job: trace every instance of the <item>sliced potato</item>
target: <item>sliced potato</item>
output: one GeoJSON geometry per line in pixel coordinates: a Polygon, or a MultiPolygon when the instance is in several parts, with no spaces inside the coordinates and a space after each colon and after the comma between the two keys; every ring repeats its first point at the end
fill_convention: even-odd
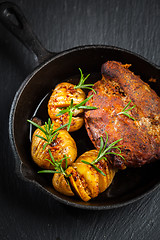
{"type": "Polygon", "coordinates": [[[106,174],[108,177],[107,181],[108,179],[108,186],[111,184],[115,175],[118,170],[119,169],[114,168],[111,164],[108,163],[106,169],[106,174]]]}
{"type": "MultiPolygon", "coordinates": [[[[48,149],[49,151],[49,148],[55,160],[59,160],[63,158],[65,154],[67,158],[68,156],[67,162],[69,166],[72,162],[74,162],[77,156],[77,149],[76,144],[74,140],[66,130],[60,130],[59,129],[57,138],[49,145],[48,144],[44,150],[43,147],[46,142],[46,141],[42,139],[35,135],[38,135],[45,138],[45,134],[39,129],[36,129],[32,137],[31,152],[32,157],[35,163],[40,167],[46,169],[53,169],[53,165],[46,160],[47,159],[51,160],[48,149]]],[[[63,168],[65,163],[62,164],[63,168]]],[[[44,128],[44,126],[41,127],[44,128]]]]}
{"type": "MultiPolygon", "coordinates": [[[[53,122],[58,119],[60,125],[64,125],[64,124],[68,123],[69,119],[68,113],[66,113],[60,116],[57,116],[57,115],[61,109],[61,108],[70,106],[71,102],[71,99],[73,99],[73,105],[77,105],[78,104],[85,100],[86,96],[83,90],[79,88],[77,89],[73,88],[76,86],[72,84],[67,82],[63,82],[59,84],[58,84],[54,90],[53,91],[48,103],[48,113],[53,122]]],[[[81,128],[84,122],[84,120],[82,116],[78,116],[83,113],[84,110],[82,109],[78,109],[73,112],[73,118],[72,116],[71,126],[69,130],[71,132],[75,131],[81,128]]]]}
{"type": "Polygon", "coordinates": [[[86,97],[86,96],[83,90],[79,88],[75,89],[75,85],[68,82],[62,82],[57,85],[53,91],[48,104],[49,108],[50,111],[53,106],[57,108],[58,107],[66,107],[70,105],[71,101],[72,98],[75,104],[78,104],[83,101],[86,97]]]}
{"type": "Polygon", "coordinates": [[[74,196],[74,194],[70,187],[69,182],[67,182],[67,181],[64,176],[64,175],[59,173],[55,173],[52,179],[52,184],[56,191],[57,191],[65,195],[70,196],[74,196]]]}
{"type": "Polygon", "coordinates": [[[80,156],[78,158],[76,161],[76,163],[83,161],[81,160],[88,161],[90,163],[97,158],[98,154],[99,151],[95,149],[87,151],[80,156]]]}
{"type": "MultiPolygon", "coordinates": [[[[92,161],[96,159],[98,155],[98,151],[96,150],[90,150],[81,155],[76,161],[76,162],[71,164],[73,165],[67,168],[66,173],[71,176],[69,176],[70,183],[74,192],[84,201],[88,201],[92,198],[94,198],[98,196],[98,194],[104,192],[110,185],[111,184],[117,170],[111,166],[109,162],[107,162],[103,159],[99,161],[96,165],[96,167],[100,169],[105,175],[106,176],[103,175],[95,169],[90,165],[80,162],[83,160],[91,163],[92,161]]],[[[66,190],[67,189],[62,190],[61,187],[62,185],[58,182],[56,186],[55,187],[56,190],[66,195],[68,194],[68,189],[66,190]]],[[[62,181],[65,179],[59,178],[58,181],[62,181]]]]}
{"type": "Polygon", "coordinates": [[[82,163],[73,163],[72,165],[76,170],[79,174],[79,175],[84,177],[85,180],[90,191],[90,194],[91,198],[94,198],[98,196],[99,192],[99,175],[97,171],[90,165],[89,165],[82,163]]]}
{"type": "MultiPolygon", "coordinates": [[[[74,117],[73,115],[70,127],[69,132],[73,132],[78,130],[83,126],[84,122],[84,121],[83,117],[77,117],[79,116],[74,117]]],[[[57,128],[68,123],[69,121],[69,115],[67,114],[63,114],[62,116],[56,119],[51,118],[53,119],[51,119],[55,126],[57,126],[57,128]]],[[[67,130],[67,126],[64,128],[63,129],[67,130]]]]}
{"type": "Polygon", "coordinates": [[[113,167],[111,166],[109,162],[106,162],[106,161],[102,159],[99,163],[96,164],[96,165],[100,170],[104,172],[106,176],[103,176],[100,172],[99,175],[99,189],[100,193],[105,191],[110,185],[112,182],[114,177],[117,170],[113,167]]]}
{"type": "Polygon", "coordinates": [[[78,173],[74,168],[70,166],[70,167],[67,168],[66,171],[67,174],[70,175],[69,180],[70,178],[70,182],[72,186],[72,190],[73,188],[75,192],[83,201],[89,201],[91,198],[87,192],[85,184],[85,180],[84,182],[83,178],[81,179],[78,173]]]}
{"type": "Polygon", "coordinates": [[[99,176],[99,191],[100,193],[106,190],[108,186],[108,177],[106,171],[107,163],[104,161],[106,160],[102,160],[96,164],[96,168],[97,167],[107,176],[105,176],[98,172],[99,176]]]}
{"type": "MultiPolygon", "coordinates": [[[[105,176],[100,173],[96,171],[99,177],[99,193],[103,192],[104,191],[108,188],[112,181],[116,172],[116,169],[109,164],[109,162],[107,162],[103,159],[96,164],[96,166],[107,176],[105,176]]],[[[76,163],[81,163],[82,160],[86,161],[91,163],[93,161],[97,158],[98,154],[99,151],[95,149],[86,152],[79,157],[76,161],[76,163]]],[[[85,173],[83,173],[84,175],[84,179],[85,177],[85,173]]],[[[89,166],[88,164],[87,166],[89,166]]],[[[109,159],[109,156],[108,157],[109,159]]]]}

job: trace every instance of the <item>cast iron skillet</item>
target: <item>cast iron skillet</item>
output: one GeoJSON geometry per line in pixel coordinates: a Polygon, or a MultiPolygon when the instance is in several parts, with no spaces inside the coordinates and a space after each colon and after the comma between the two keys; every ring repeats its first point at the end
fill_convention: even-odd
{"type": "MultiPolygon", "coordinates": [[[[70,197],[64,196],[54,190],[51,184],[51,177],[46,175],[37,173],[38,169],[34,164],[30,155],[30,137],[32,130],[26,120],[31,119],[34,115],[42,119],[43,121],[48,119],[47,110],[47,102],[52,89],[60,82],[68,80],[75,83],[78,81],[79,73],[79,66],[85,74],[91,73],[90,82],[97,82],[101,77],[100,70],[102,64],[108,60],[115,60],[124,63],[128,63],[132,64],[131,70],[136,74],[141,76],[142,79],[150,84],[153,89],[160,95],[160,83],[159,79],[160,73],[160,68],[151,63],[142,57],[138,55],[123,49],[111,46],[98,45],[77,47],[60,53],[50,53],[43,47],[34,35],[19,8],[15,4],[8,2],[0,4],[0,20],[20,41],[36,55],[40,65],[26,78],[15,95],[10,112],[9,123],[9,137],[14,154],[16,163],[16,171],[20,178],[30,183],[34,184],[45,194],[63,203],[74,207],[99,210],[115,208],[126,205],[146,195],[158,186],[160,181],[159,169],[160,167],[160,161],[145,166],[140,168],[123,170],[117,173],[111,186],[103,193],[96,198],[86,203],[75,197],[70,197]],[[156,82],[149,81],[150,78],[156,79],[156,82]],[[17,20],[17,24],[14,23],[13,17],[17,20]]],[[[72,134],[76,141],[79,155],[90,149],[94,149],[87,135],[84,126],[81,130],[72,134]]]]}

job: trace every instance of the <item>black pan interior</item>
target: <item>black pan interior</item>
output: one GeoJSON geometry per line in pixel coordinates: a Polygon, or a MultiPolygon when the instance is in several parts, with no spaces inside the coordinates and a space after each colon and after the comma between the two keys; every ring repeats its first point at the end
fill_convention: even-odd
{"type": "MultiPolygon", "coordinates": [[[[87,203],[83,202],[76,197],[67,197],[60,194],[54,190],[51,184],[51,176],[37,173],[38,169],[32,161],[30,153],[30,127],[26,119],[31,119],[34,115],[45,121],[48,119],[47,108],[47,102],[52,89],[59,83],[63,81],[69,81],[74,83],[78,82],[79,76],[79,72],[78,68],[80,67],[85,74],[91,73],[91,75],[88,81],[95,82],[101,79],[101,65],[108,60],[113,60],[122,62],[132,64],[130,70],[141,77],[141,79],[150,84],[160,97],[160,92],[159,69],[142,58],[125,50],[112,47],[102,46],[90,46],[77,48],[61,53],[46,63],[35,70],[22,85],[20,89],[17,93],[12,106],[10,117],[10,137],[13,148],[18,152],[18,157],[16,154],[17,171],[24,177],[40,185],[46,194],[70,205],[83,208],[98,209],[104,209],[116,207],[124,205],[137,199],[155,187],[159,183],[160,179],[159,172],[160,162],[158,161],[140,168],[123,170],[117,173],[111,186],[103,193],[96,198],[87,203]],[[156,80],[154,81],[150,81],[151,78],[156,80]]],[[[72,134],[77,144],[78,152],[79,155],[90,149],[94,148],[88,137],[84,126],[82,129],[72,134]]]]}

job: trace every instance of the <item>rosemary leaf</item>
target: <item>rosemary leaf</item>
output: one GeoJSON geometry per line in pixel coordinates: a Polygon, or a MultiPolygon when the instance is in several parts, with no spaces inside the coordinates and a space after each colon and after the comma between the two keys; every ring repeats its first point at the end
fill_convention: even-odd
{"type": "Polygon", "coordinates": [[[97,158],[90,163],[86,161],[83,160],[82,162],[86,164],[89,164],[94,167],[97,171],[101,172],[102,176],[103,175],[105,174],[98,168],[97,170],[97,166],[95,164],[99,162],[100,160],[105,159],[103,160],[107,161],[107,158],[104,156],[107,155],[112,154],[120,157],[124,160],[125,160],[123,156],[121,154],[121,149],[119,147],[123,146],[122,145],[114,146],[123,139],[123,138],[117,140],[112,143],[107,147],[108,137],[107,131],[106,133],[105,131],[106,135],[106,139],[105,144],[101,135],[100,140],[100,147],[97,158]],[[110,151],[114,149],[118,149],[120,153],[112,152],[113,151],[110,151]]]}
{"type": "Polygon", "coordinates": [[[38,173],[57,173],[57,171],[53,170],[42,170],[38,171],[38,173]]]}
{"type": "Polygon", "coordinates": [[[58,133],[56,132],[62,129],[68,125],[68,123],[65,124],[56,129],[55,132],[58,133]]]}
{"type": "Polygon", "coordinates": [[[127,107],[130,105],[131,101],[131,99],[127,105],[126,105],[122,111],[117,114],[118,115],[122,114],[126,116],[135,121],[137,120],[131,116],[130,116],[128,112],[132,110],[132,109],[136,107],[136,105],[135,105],[130,108],[127,107]]]}
{"type": "Polygon", "coordinates": [[[76,110],[81,109],[85,109],[90,110],[97,109],[97,107],[91,106],[84,106],[85,103],[90,100],[93,96],[93,95],[90,96],[80,103],[76,105],[74,105],[73,100],[72,98],[71,101],[70,106],[69,106],[66,108],[59,111],[59,113],[55,116],[60,116],[64,114],[64,113],[68,113],[69,117],[69,122],[66,124],[68,124],[67,131],[69,131],[71,125],[72,117],[75,109],[76,110]]]}
{"type": "Polygon", "coordinates": [[[45,160],[48,161],[54,168],[54,170],[41,170],[37,172],[40,173],[58,173],[63,174],[66,178],[70,176],[68,175],[67,175],[65,171],[67,168],[67,159],[70,157],[66,157],[66,154],[65,157],[59,160],[55,160],[52,154],[50,148],[48,151],[51,158],[51,160],[47,159],[45,160]],[[63,169],[62,164],[63,161],[65,161],[65,169],[63,169]]]}
{"type": "Polygon", "coordinates": [[[41,126],[30,120],[26,120],[30,123],[41,130],[45,135],[45,137],[39,135],[35,135],[38,137],[45,141],[46,141],[46,142],[43,147],[43,151],[44,150],[46,146],[50,144],[55,140],[56,140],[57,137],[59,133],[57,132],[68,125],[68,123],[63,125],[64,126],[61,126],[55,130],[53,130],[53,128],[54,124],[51,124],[51,120],[49,117],[48,122],[49,123],[45,122],[44,127],[43,129],[41,126]]]}
{"type": "Polygon", "coordinates": [[[98,155],[99,158],[101,151],[102,153],[103,145],[103,139],[101,135],[100,140],[100,147],[98,155]]]}
{"type": "Polygon", "coordinates": [[[60,111],[59,112],[56,116],[59,116],[65,113],[69,112],[70,108],[67,107],[67,108],[60,111]]]}
{"type": "Polygon", "coordinates": [[[126,116],[135,121],[136,121],[135,118],[134,118],[127,113],[125,112],[121,113],[119,113],[119,115],[122,114],[126,116]]]}
{"type": "Polygon", "coordinates": [[[71,111],[69,111],[69,120],[68,124],[67,131],[69,131],[71,124],[73,112],[71,111]]]}
{"type": "Polygon", "coordinates": [[[75,89],[79,88],[83,88],[92,90],[96,93],[97,92],[93,89],[92,88],[93,85],[94,87],[94,84],[84,84],[84,83],[88,78],[90,75],[89,73],[85,78],[84,76],[81,69],[79,67],[80,74],[81,74],[79,83],[74,87],[75,89]]]}
{"type": "Polygon", "coordinates": [[[91,106],[80,106],[79,109],[85,109],[92,110],[97,109],[97,107],[91,106]]]}
{"type": "Polygon", "coordinates": [[[47,139],[39,135],[35,135],[45,141],[47,141],[47,139]]]}
{"type": "Polygon", "coordinates": [[[91,165],[92,167],[104,176],[105,176],[107,175],[96,166],[97,165],[91,164],[91,165]]]}
{"type": "Polygon", "coordinates": [[[47,133],[41,126],[30,120],[26,120],[33,125],[38,128],[45,134],[47,133]]]}
{"type": "Polygon", "coordinates": [[[119,156],[124,160],[125,160],[123,156],[117,153],[113,152],[107,152],[106,155],[108,154],[112,154],[118,156],[119,156]]]}
{"type": "Polygon", "coordinates": [[[91,163],[84,160],[81,161],[81,162],[86,164],[89,165],[90,165],[96,170],[103,175],[106,176],[106,174],[102,171],[94,164],[91,163]]]}
{"type": "Polygon", "coordinates": [[[80,103],[74,106],[77,110],[80,106],[82,106],[83,105],[90,100],[93,96],[93,94],[80,103]]]}
{"type": "Polygon", "coordinates": [[[80,161],[88,165],[92,164],[91,163],[87,161],[83,160],[80,161]]]}

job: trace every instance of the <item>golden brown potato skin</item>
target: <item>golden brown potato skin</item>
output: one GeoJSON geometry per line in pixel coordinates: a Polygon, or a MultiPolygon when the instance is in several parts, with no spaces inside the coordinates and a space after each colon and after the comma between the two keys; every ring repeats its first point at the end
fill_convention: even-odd
{"type": "Polygon", "coordinates": [[[83,176],[85,182],[87,187],[88,193],[88,195],[92,198],[94,198],[98,196],[99,192],[99,179],[98,172],[90,165],[85,164],[81,162],[79,163],[73,163],[72,165],[75,170],[76,170],[79,175],[79,176],[83,176]]]}
{"type": "MultiPolygon", "coordinates": [[[[99,161],[96,165],[98,168],[106,174],[106,176],[104,176],[100,173],[96,171],[98,175],[99,179],[99,184],[98,182],[99,188],[99,193],[100,193],[106,190],[109,186],[111,184],[116,172],[117,172],[117,169],[112,166],[111,167],[110,161],[110,157],[108,154],[107,158],[108,160],[107,162],[103,159],[99,161]]],[[[88,151],[81,155],[76,161],[76,163],[80,163],[83,160],[90,162],[90,163],[97,158],[98,154],[99,151],[95,149],[88,151]]],[[[74,166],[74,163],[73,164],[74,166]]]]}
{"type": "MultiPolygon", "coordinates": [[[[90,150],[81,155],[76,161],[75,163],[74,163],[66,169],[66,173],[71,176],[69,176],[69,180],[72,187],[72,189],[82,200],[86,202],[93,198],[97,197],[97,196],[108,188],[112,182],[113,179],[117,170],[104,160],[103,159],[96,164],[96,166],[106,174],[106,176],[104,176],[96,170],[90,165],[85,164],[81,162],[82,160],[86,161],[91,162],[96,159],[98,155],[98,151],[96,150],[90,150]]],[[[61,179],[59,177],[57,185],[61,187],[57,188],[56,189],[56,190],[66,195],[64,190],[62,188],[62,184],[60,183],[61,179]]]]}
{"type": "Polygon", "coordinates": [[[146,163],[148,163],[160,158],[160,99],[155,92],[151,89],[147,83],[145,83],[137,76],[127,68],[127,66],[115,61],[109,61],[102,65],[102,80],[95,83],[94,88],[97,94],[95,94],[91,90],[88,95],[94,94],[94,96],[85,105],[91,105],[98,108],[95,110],[85,112],[85,123],[86,129],[91,140],[96,148],[99,149],[100,145],[100,136],[102,136],[105,142],[106,138],[105,130],[108,134],[108,145],[119,139],[123,138],[124,139],[118,143],[123,146],[121,155],[125,158],[125,161],[121,158],[117,156],[112,156],[112,161],[114,166],[122,169],[126,167],[139,167],[146,163]],[[131,99],[131,103],[129,107],[135,105],[137,106],[128,113],[136,119],[136,121],[133,120],[124,115],[116,115],[123,110],[131,99]]]}
{"type": "MultiPolygon", "coordinates": [[[[63,83],[58,84],[54,90],[53,91],[48,103],[48,113],[53,122],[56,122],[60,126],[64,125],[64,124],[68,123],[69,119],[68,113],[66,113],[60,116],[56,116],[59,112],[61,109],[58,107],[66,107],[70,106],[71,102],[71,99],[73,99],[73,105],[76,105],[80,103],[85,100],[86,96],[83,90],[79,89],[74,89],[75,85],[72,84],[67,82],[63,82],[63,83]]],[[[81,128],[84,123],[84,119],[83,116],[81,116],[83,112],[83,109],[79,109],[74,111],[73,115],[69,132],[72,132],[77,130],[81,128]]]]}
{"type": "Polygon", "coordinates": [[[74,194],[70,187],[69,183],[66,180],[63,174],[57,173],[55,173],[52,179],[52,183],[54,188],[55,188],[55,190],[67,196],[74,196],[74,194]]]}
{"type": "Polygon", "coordinates": [[[71,176],[69,176],[70,184],[72,185],[72,189],[73,188],[75,193],[84,201],[89,201],[91,198],[88,193],[86,188],[87,188],[85,181],[82,175],[81,177],[76,170],[71,166],[69,166],[66,171],[67,174],[71,176]]]}
{"type": "MultiPolygon", "coordinates": [[[[39,136],[45,137],[45,135],[40,129],[36,129],[32,137],[31,150],[31,154],[34,161],[38,166],[44,169],[53,169],[53,167],[46,159],[52,160],[51,159],[48,150],[50,149],[53,156],[55,160],[59,160],[65,157],[63,156],[65,155],[70,158],[67,159],[68,166],[69,165],[73,162],[74,162],[77,156],[77,149],[76,144],[74,140],[66,130],[59,130],[58,133],[59,133],[56,139],[49,145],[48,144],[44,150],[43,149],[43,145],[47,142],[36,136],[37,135],[41,135],[39,136]]],[[[44,126],[41,127],[44,128],[44,126]]]]}

